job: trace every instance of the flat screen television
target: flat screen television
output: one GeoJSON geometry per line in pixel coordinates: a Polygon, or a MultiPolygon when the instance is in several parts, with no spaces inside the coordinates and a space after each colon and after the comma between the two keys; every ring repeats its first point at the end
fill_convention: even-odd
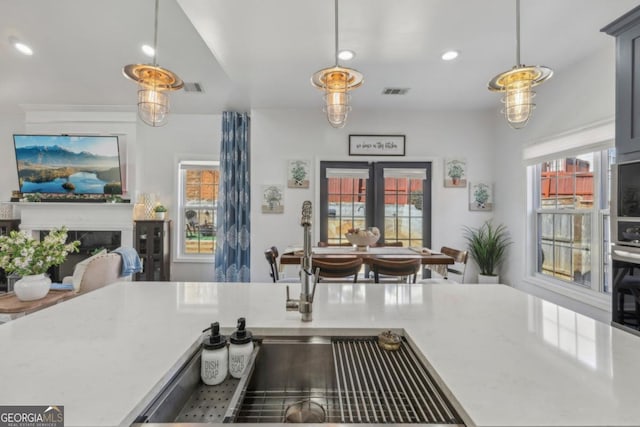
{"type": "Polygon", "coordinates": [[[122,188],[118,136],[47,135],[25,135],[17,134],[13,136],[16,156],[19,184],[21,193],[70,194],[122,194],[122,188]]]}

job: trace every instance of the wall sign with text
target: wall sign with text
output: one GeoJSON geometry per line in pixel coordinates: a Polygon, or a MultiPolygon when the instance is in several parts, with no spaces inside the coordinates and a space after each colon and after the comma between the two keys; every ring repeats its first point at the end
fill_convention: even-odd
{"type": "Polygon", "coordinates": [[[349,156],[405,156],[405,135],[349,135],[349,156]]]}

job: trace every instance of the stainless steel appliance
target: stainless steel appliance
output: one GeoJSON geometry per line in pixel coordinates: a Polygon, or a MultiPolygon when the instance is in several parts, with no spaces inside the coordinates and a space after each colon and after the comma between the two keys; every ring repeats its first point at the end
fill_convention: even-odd
{"type": "Polygon", "coordinates": [[[613,244],[611,252],[612,264],[612,325],[635,331],[640,330],[640,161],[633,161],[614,165],[612,169],[611,231],[613,244]]]}

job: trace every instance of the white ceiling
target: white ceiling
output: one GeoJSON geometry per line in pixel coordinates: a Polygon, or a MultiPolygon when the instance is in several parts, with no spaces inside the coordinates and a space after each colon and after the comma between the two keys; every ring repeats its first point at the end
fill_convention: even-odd
{"type": "MultiPolygon", "coordinates": [[[[220,113],[223,109],[278,108],[321,108],[321,94],[308,83],[312,73],[333,64],[333,0],[160,0],[158,64],[179,74],[185,81],[202,83],[205,94],[177,92],[171,96],[173,113],[220,113]]],[[[340,47],[355,50],[357,58],[343,64],[361,71],[365,77],[364,85],[352,93],[353,108],[389,109],[476,109],[496,106],[499,95],[488,92],[486,84],[496,74],[515,66],[515,0],[340,0],[340,47]],[[410,87],[406,96],[382,96],[384,87],[410,87]],[[447,49],[458,49],[462,55],[453,62],[442,62],[439,55],[447,49]]],[[[0,0],[0,112],[19,112],[23,106],[49,105],[117,106],[134,109],[136,86],[122,76],[121,67],[126,64],[151,61],[141,53],[140,45],[153,42],[153,0],[0,0]],[[8,38],[15,37],[31,45],[35,53],[29,58],[12,49],[8,38]]],[[[600,49],[613,48],[614,40],[598,30],[639,3],[635,0],[521,0],[522,62],[528,65],[547,65],[558,73],[567,72],[570,66],[600,49]]]]}

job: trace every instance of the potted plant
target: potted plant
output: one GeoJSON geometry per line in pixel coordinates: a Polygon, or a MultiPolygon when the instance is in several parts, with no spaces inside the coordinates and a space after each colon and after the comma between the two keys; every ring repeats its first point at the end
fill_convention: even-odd
{"type": "Polygon", "coordinates": [[[505,259],[507,247],[512,243],[507,228],[502,224],[494,226],[490,220],[485,222],[482,226],[476,228],[464,227],[465,231],[464,236],[468,243],[468,249],[471,256],[478,265],[480,271],[478,278],[478,283],[499,283],[499,278],[497,270],[504,259],[505,259]]]}
{"type": "MultiPolygon", "coordinates": [[[[304,166],[304,162],[298,160],[294,162],[293,166],[291,169],[291,176],[293,183],[293,187],[304,187],[307,176],[307,172],[304,166]]],[[[308,187],[308,182],[307,185],[308,187]]]]}
{"type": "Polygon", "coordinates": [[[451,179],[453,185],[458,185],[462,176],[464,175],[464,170],[463,166],[461,162],[456,160],[454,160],[450,162],[449,161],[447,174],[451,179]]]}
{"type": "Polygon", "coordinates": [[[167,210],[167,208],[160,204],[158,204],[154,209],[156,219],[160,220],[164,220],[167,210]]]}
{"type": "Polygon", "coordinates": [[[474,202],[477,208],[482,209],[486,209],[486,204],[489,199],[489,190],[488,192],[489,187],[487,184],[481,183],[476,185],[473,194],[474,198],[474,202]]]}
{"type": "Polygon", "coordinates": [[[30,301],[40,299],[47,295],[52,281],[45,274],[50,267],[63,263],[69,253],[78,251],[79,241],[67,243],[67,228],[63,228],[51,230],[42,240],[36,240],[30,235],[23,232],[11,231],[9,235],[0,236],[0,267],[8,273],[14,273],[23,277],[15,283],[14,291],[19,300],[30,301]]]}

